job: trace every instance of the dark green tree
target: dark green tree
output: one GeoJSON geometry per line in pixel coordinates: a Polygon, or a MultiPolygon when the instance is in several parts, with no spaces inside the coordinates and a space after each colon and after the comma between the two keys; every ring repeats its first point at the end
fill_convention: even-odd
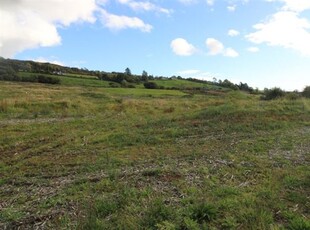
{"type": "Polygon", "coordinates": [[[148,81],[148,73],[144,70],[143,69],[141,80],[144,81],[148,81]]]}
{"type": "Polygon", "coordinates": [[[264,91],[264,96],[261,97],[261,99],[266,100],[271,100],[280,98],[285,96],[285,91],[282,90],[282,89],[275,87],[276,88],[269,89],[265,88],[264,91]]]}
{"type": "Polygon", "coordinates": [[[125,74],[129,76],[131,76],[132,75],[131,70],[127,67],[125,70],[125,74]]]}
{"type": "Polygon", "coordinates": [[[310,98],[310,86],[306,86],[303,91],[302,93],[302,97],[303,96],[307,98],[310,98]]]}

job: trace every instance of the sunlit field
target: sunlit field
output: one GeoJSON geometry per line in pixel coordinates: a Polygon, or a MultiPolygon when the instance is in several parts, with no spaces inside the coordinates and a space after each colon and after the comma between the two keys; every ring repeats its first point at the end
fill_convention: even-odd
{"type": "Polygon", "coordinates": [[[89,78],[85,85],[79,77],[71,76],[62,79],[62,85],[53,85],[0,81],[0,229],[34,229],[38,228],[61,229],[289,229],[310,229],[309,215],[310,173],[309,161],[310,145],[310,100],[305,98],[290,99],[285,97],[269,101],[260,100],[259,96],[239,91],[210,89],[197,93],[189,91],[135,88],[107,88],[107,82],[89,78]],[[96,81],[96,87],[89,81],[96,81]]]}

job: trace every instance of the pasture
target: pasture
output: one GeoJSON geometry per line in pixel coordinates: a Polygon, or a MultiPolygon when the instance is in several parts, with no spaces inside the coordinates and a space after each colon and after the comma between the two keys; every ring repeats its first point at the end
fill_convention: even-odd
{"type": "Polygon", "coordinates": [[[208,91],[198,94],[174,90],[161,90],[106,88],[107,83],[90,78],[86,81],[75,76],[65,78],[61,85],[48,85],[36,83],[0,82],[0,228],[31,229],[37,228],[56,229],[298,229],[310,229],[309,215],[310,173],[309,161],[310,151],[310,100],[303,98],[292,100],[286,98],[264,102],[257,96],[238,91],[208,91]]]}

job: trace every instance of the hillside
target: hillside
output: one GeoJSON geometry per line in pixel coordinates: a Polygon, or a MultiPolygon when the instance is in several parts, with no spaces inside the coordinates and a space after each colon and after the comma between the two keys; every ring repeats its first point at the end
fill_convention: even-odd
{"type": "Polygon", "coordinates": [[[310,98],[285,96],[274,100],[261,100],[259,95],[224,87],[206,82],[198,82],[181,79],[151,79],[160,87],[155,89],[145,89],[142,82],[127,82],[136,88],[126,88],[120,83],[100,79],[88,73],[64,73],[60,75],[45,73],[28,72],[24,69],[13,70],[12,74],[22,77],[38,74],[61,79],[59,84],[46,84],[0,80],[0,229],[219,229],[310,229],[309,215],[310,171],[310,98]]]}
{"type": "Polygon", "coordinates": [[[181,90],[200,90],[209,89],[218,91],[235,90],[241,90],[249,92],[254,92],[253,88],[248,86],[246,83],[234,84],[226,79],[223,81],[213,82],[189,78],[191,79],[185,79],[180,76],[167,77],[150,75],[145,71],[140,75],[131,74],[130,68],[126,68],[125,72],[110,72],[89,70],[85,68],[68,67],[47,63],[43,63],[31,61],[24,61],[0,58],[0,80],[11,81],[33,82],[59,84],[69,86],[92,86],[96,87],[123,88],[149,88],[143,84],[149,82],[155,83],[155,88],[181,90]]]}

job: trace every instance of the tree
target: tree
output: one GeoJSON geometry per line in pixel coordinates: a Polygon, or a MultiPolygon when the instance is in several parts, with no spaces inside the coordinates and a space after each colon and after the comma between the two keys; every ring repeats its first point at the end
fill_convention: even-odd
{"type": "Polygon", "coordinates": [[[142,81],[148,81],[148,74],[144,69],[142,73],[142,79],[141,77],[142,81]]]}
{"type": "Polygon", "coordinates": [[[271,100],[280,98],[285,96],[285,91],[282,90],[282,89],[275,87],[276,88],[268,89],[264,89],[264,96],[261,97],[261,99],[266,100],[271,100]]]}
{"type": "Polygon", "coordinates": [[[303,96],[307,98],[310,98],[310,86],[306,86],[303,91],[302,93],[302,97],[303,96]]]}
{"type": "Polygon", "coordinates": [[[121,73],[117,73],[116,77],[115,77],[114,81],[120,83],[125,79],[125,74],[121,73]]]}
{"type": "Polygon", "coordinates": [[[235,90],[238,90],[239,88],[238,86],[231,82],[227,79],[226,79],[223,81],[219,80],[218,83],[218,85],[223,87],[228,88],[235,90]]]}
{"type": "Polygon", "coordinates": [[[125,70],[125,74],[129,76],[131,76],[132,75],[131,70],[127,67],[125,70]]]}
{"type": "Polygon", "coordinates": [[[249,87],[247,83],[244,83],[240,82],[240,84],[238,86],[240,90],[245,91],[247,91],[251,93],[255,90],[251,87],[249,87]]]}

